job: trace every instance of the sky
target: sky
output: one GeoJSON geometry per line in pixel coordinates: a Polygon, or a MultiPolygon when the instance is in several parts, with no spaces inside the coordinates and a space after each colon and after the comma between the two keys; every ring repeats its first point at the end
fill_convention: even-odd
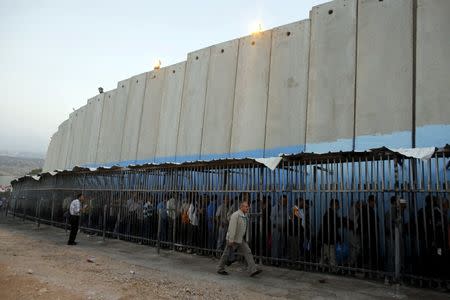
{"type": "Polygon", "coordinates": [[[186,60],[187,53],[225,41],[248,35],[259,22],[264,30],[308,18],[310,9],[314,6],[329,1],[321,0],[272,1],[233,1],[153,1],[37,0],[0,0],[0,151],[45,153],[52,135],[73,110],[83,106],[87,100],[98,93],[97,88],[101,86],[107,91],[115,88],[118,81],[152,70],[155,61],[159,59],[166,66],[186,60]]]}

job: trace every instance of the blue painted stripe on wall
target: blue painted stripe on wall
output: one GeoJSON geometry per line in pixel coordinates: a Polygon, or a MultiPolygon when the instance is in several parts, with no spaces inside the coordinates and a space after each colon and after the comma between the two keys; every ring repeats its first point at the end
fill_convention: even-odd
{"type": "Polygon", "coordinates": [[[365,135],[356,137],[355,142],[355,151],[364,151],[369,149],[382,147],[395,148],[412,148],[412,131],[404,131],[402,132],[396,132],[388,134],[378,135],[365,135]]]}
{"type": "Polygon", "coordinates": [[[353,139],[351,138],[349,139],[338,139],[337,141],[333,142],[326,142],[313,144],[309,144],[307,143],[305,148],[305,152],[324,153],[332,152],[347,151],[352,151],[353,143],[353,139]]]}
{"type": "Polygon", "coordinates": [[[429,125],[418,127],[416,127],[416,147],[441,147],[447,145],[445,144],[450,144],[450,124],[445,125],[429,125]]]}
{"type": "MultiPolygon", "coordinates": [[[[142,165],[148,163],[154,163],[158,164],[167,163],[180,163],[190,161],[208,161],[227,158],[250,158],[273,157],[282,154],[294,154],[304,152],[326,153],[329,152],[348,151],[352,151],[352,139],[342,139],[335,142],[327,142],[315,144],[299,145],[273,148],[264,150],[262,149],[238,152],[229,154],[208,154],[198,155],[161,157],[137,160],[132,160],[104,163],[92,163],[81,165],[85,167],[97,168],[101,166],[106,167],[110,167],[115,165],[124,167],[130,165],[142,165]]],[[[403,131],[390,134],[371,136],[360,136],[355,139],[355,151],[361,151],[384,146],[394,148],[411,148],[411,131],[403,131]]],[[[430,125],[417,128],[416,137],[416,147],[441,147],[450,144],[450,125],[430,125]]]]}
{"type": "Polygon", "coordinates": [[[230,158],[230,154],[228,153],[225,153],[221,154],[202,154],[201,156],[201,160],[209,161],[212,160],[223,159],[230,158]]]}
{"type": "Polygon", "coordinates": [[[281,154],[295,154],[300,153],[305,151],[305,145],[294,145],[292,146],[279,147],[268,149],[267,148],[264,152],[264,157],[273,157],[278,156],[281,154]]]}

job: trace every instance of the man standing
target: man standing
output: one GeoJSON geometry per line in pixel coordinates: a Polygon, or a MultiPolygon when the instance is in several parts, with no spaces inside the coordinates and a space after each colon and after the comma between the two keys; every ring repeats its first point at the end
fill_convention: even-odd
{"type": "Polygon", "coordinates": [[[320,231],[322,239],[322,256],[320,262],[322,264],[327,264],[331,267],[332,271],[335,271],[336,261],[336,248],[337,244],[341,242],[340,231],[339,229],[340,225],[344,223],[343,219],[339,217],[338,212],[340,207],[338,199],[331,199],[330,201],[329,208],[322,218],[322,227],[320,231]]]}
{"type": "Polygon", "coordinates": [[[70,235],[69,236],[68,245],[74,245],[78,244],[75,241],[78,230],[79,224],[80,215],[81,207],[81,202],[83,202],[85,198],[82,194],[78,194],[76,198],[76,199],[71,202],[69,212],[70,214],[69,219],[71,227],[70,235]]]}
{"type": "Polygon", "coordinates": [[[231,216],[226,238],[227,245],[223,253],[219,263],[218,270],[218,274],[224,275],[228,275],[228,272],[225,271],[225,266],[228,260],[231,251],[236,251],[245,258],[250,272],[250,276],[254,276],[258,274],[262,271],[256,267],[251,251],[246,241],[247,237],[246,233],[248,229],[248,217],[247,215],[249,208],[248,200],[243,200],[240,205],[240,209],[233,213],[231,216]]]}

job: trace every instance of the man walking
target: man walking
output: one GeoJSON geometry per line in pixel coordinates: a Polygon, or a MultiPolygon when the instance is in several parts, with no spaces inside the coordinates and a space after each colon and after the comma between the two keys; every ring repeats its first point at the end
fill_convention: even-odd
{"type": "Polygon", "coordinates": [[[228,260],[230,253],[237,250],[238,254],[244,256],[248,266],[250,272],[250,276],[254,276],[258,274],[262,271],[256,267],[251,251],[246,241],[247,237],[246,235],[249,221],[247,215],[249,208],[248,200],[243,200],[240,205],[240,209],[233,213],[230,218],[230,221],[226,237],[227,244],[220,260],[217,273],[223,275],[228,275],[228,272],[225,271],[225,266],[228,260]]]}
{"type": "Polygon", "coordinates": [[[68,245],[74,245],[78,244],[75,241],[78,230],[79,224],[80,214],[81,208],[81,204],[84,200],[84,196],[82,194],[78,194],[76,198],[71,202],[69,210],[69,219],[71,227],[70,235],[69,236],[68,245]]]}

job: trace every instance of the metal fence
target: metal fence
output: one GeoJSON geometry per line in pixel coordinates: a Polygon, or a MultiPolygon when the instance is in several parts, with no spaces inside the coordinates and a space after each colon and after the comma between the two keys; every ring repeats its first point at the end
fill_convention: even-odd
{"type": "Polygon", "coordinates": [[[302,154],[283,157],[277,168],[273,171],[254,160],[231,160],[190,163],[179,165],[150,165],[131,168],[101,169],[94,171],[79,169],[54,175],[44,174],[39,181],[26,177],[14,182],[9,211],[16,216],[65,227],[69,204],[77,193],[83,193],[87,199],[85,210],[81,217],[81,229],[108,237],[138,242],[159,247],[208,255],[220,255],[223,248],[230,214],[238,209],[238,203],[244,199],[250,202],[250,219],[247,237],[259,263],[312,271],[322,271],[357,276],[363,274],[367,277],[406,282],[422,285],[433,286],[449,284],[450,272],[450,249],[449,238],[450,148],[438,150],[429,161],[409,158],[385,149],[361,153],[302,154]]]}

